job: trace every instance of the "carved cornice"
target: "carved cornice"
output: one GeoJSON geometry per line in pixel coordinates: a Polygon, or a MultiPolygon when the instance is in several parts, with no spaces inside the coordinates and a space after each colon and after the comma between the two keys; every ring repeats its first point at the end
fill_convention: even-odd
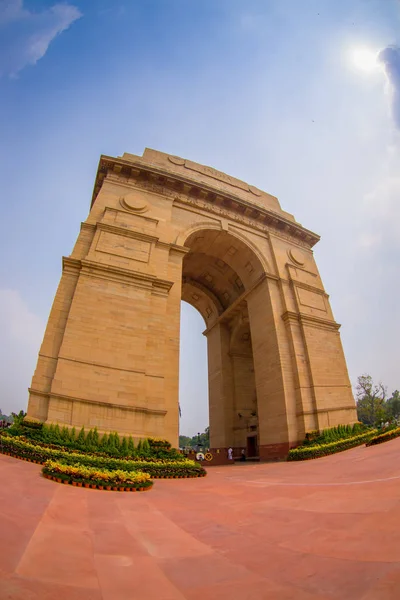
{"type": "Polygon", "coordinates": [[[81,230],[85,230],[93,232],[96,228],[96,224],[94,224],[86,222],[81,222],[81,230]]]}
{"type": "Polygon", "coordinates": [[[97,228],[101,231],[105,231],[122,236],[149,242],[158,242],[159,238],[156,236],[141,232],[136,230],[132,230],[115,225],[101,222],[97,223],[97,228]]]}
{"type": "Polygon", "coordinates": [[[37,395],[44,397],[50,400],[58,400],[56,399],[66,400],[75,403],[79,402],[80,403],[103,406],[106,407],[118,408],[130,412],[139,412],[147,414],[164,416],[168,413],[166,410],[152,409],[146,407],[134,406],[130,405],[128,406],[120,404],[104,402],[103,401],[73,397],[67,395],[57,394],[50,392],[46,393],[29,387],[28,392],[37,395]]]}
{"type": "Polygon", "coordinates": [[[109,281],[114,281],[125,284],[132,285],[139,288],[151,290],[152,293],[156,295],[167,296],[174,282],[160,279],[153,275],[147,273],[143,273],[92,261],[86,259],[84,260],[73,259],[70,257],[63,257],[63,268],[64,272],[69,272],[80,273],[84,275],[100,278],[109,281]]]}
{"type": "MultiPolygon", "coordinates": [[[[265,232],[270,232],[282,238],[286,238],[304,247],[311,248],[321,239],[318,235],[287,219],[284,215],[265,207],[258,203],[246,200],[228,191],[219,189],[210,183],[204,183],[166,169],[157,165],[119,158],[101,156],[95,182],[92,200],[92,206],[108,174],[112,173],[126,181],[130,180],[131,184],[144,189],[153,190],[164,195],[172,196],[178,201],[200,207],[204,210],[224,216],[265,232]]],[[[249,186],[250,191],[255,188],[249,186]]]]}
{"type": "Polygon", "coordinates": [[[299,313],[291,311],[287,311],[282,315],[282,319],[287,323],[300,323],[309,326],[322,329],[326,329],[338,332],[341,326],[341,325],[333,321],[326,319],[303,313],[299,313]]]}
{"type": "MultiPolygon", "coordinates": [[[[296,415],[298,417],[307,415],[312,415],[319,416],[324,413],[329,413],[337,411],[354,411],[356,407],[355,405],[346,405],[342,406],[337,406],[320,409],[309,410],[297,412],[296,415]]],[[[342,387],[347,389],[351,389],[351,386],[335,386],[335,388],[342,387]]],[[[320,386],[315,386],[318,387],[320,386]]]]}
{"type": "Polygon", "coordinates": [[[190,252],[190,248],[189,248],[172,243],[164,242],[158,239],[157,239],[156,243],[156,247],[164,248],[169,250],[170,254],[175,253],[179,255],[185,255],[190,252]]]}

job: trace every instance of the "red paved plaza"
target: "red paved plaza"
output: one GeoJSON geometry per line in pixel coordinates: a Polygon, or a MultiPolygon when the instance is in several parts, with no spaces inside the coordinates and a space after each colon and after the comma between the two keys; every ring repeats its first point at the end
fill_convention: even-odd
{"type": "Polygon", "coordinates": [[[156,481],[152,492],[132,494],[81,489],[57,484],[41,477],[39,466],[0,455],[0,507],[0,599],[25,600],[261,600],[397,600],[400,596],[400,443],[400,439],[375,447],[362,447],[330,457],[302,463],[250,464],[211,468],[204,479],[156,481]]]}

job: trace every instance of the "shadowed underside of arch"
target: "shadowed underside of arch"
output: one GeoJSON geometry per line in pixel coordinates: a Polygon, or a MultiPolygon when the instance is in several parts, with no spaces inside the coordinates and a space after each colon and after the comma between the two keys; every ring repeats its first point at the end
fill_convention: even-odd
{"type": "Polygon", "coordinates": [[[302,439],[306,431],[356,421],[356,413],[339,334],[311,249],[320,238],[297,223],[293,216],[283,211],[275,197],[214,169],[184,159],[147,149],[142,158],[128,154],[118,158],[101,157],[89,216],[83,224],[71,256],[63,259],[63,272],[50,315],[30,391],[28,415],[45,422],[90,427],[135,435],[165,437],[177,446],[180,307],[181,298],[197,308],[205,320],[208,351],[211,444],[224,456],[229,446],[270,458],[282,456],[302,439]]]}

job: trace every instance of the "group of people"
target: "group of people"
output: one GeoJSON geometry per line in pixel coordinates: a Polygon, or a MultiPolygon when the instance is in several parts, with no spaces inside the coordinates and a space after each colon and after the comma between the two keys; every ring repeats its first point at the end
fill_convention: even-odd
{"type": "MultiPolygon", "coordinates": [[[[246,461],[246,454],[244,449],[242,449],[241,452],[240,458],[239,460],[243,462],[244,461],[246,461]]],[[[228,459],[230,460],[234,460],[233,457],[233,449],[230,447],[228,450],[228,459]]]]}

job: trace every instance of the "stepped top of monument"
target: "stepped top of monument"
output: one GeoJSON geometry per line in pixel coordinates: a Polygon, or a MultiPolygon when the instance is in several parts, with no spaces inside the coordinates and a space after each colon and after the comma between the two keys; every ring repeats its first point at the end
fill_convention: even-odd
{"type": "MultiPolygon", "coordinates": [[[[226,192],[234,195],[247,201],[278,212],[283,212],[276,197],[261,190],[243,181],[210,167],[177,156],[146,148],[142,157],[128,153],[124,153],[121,159],[125,161],[129,161],[139,164],[153,166],[166,172],[172,173],[211,187],[217,192],[226,192]]],[[[293,216],[285,213],[286,218],[294,220],[293,216]]]]}
{"type": "Polygon", "coordinates": [[[211,206],[218,207],[222,210],[235,210],[242,219],[260,222],[264,226],[269,223],[273,227],[302,239],[311,247],[320,239],[318,235],[306,229],[295,220],[294,216],[282,209],[277,198],[243,181],[210,167],[177,156],[146,148],[142,157],[125,152],[121,157],[101,156],[95,182],[92,199],[92,207],[106,177],[115,177],[141,185],[153,185],[161,189],[177,192],[177,199],[183,195],[207,210],[211,206]]]}

